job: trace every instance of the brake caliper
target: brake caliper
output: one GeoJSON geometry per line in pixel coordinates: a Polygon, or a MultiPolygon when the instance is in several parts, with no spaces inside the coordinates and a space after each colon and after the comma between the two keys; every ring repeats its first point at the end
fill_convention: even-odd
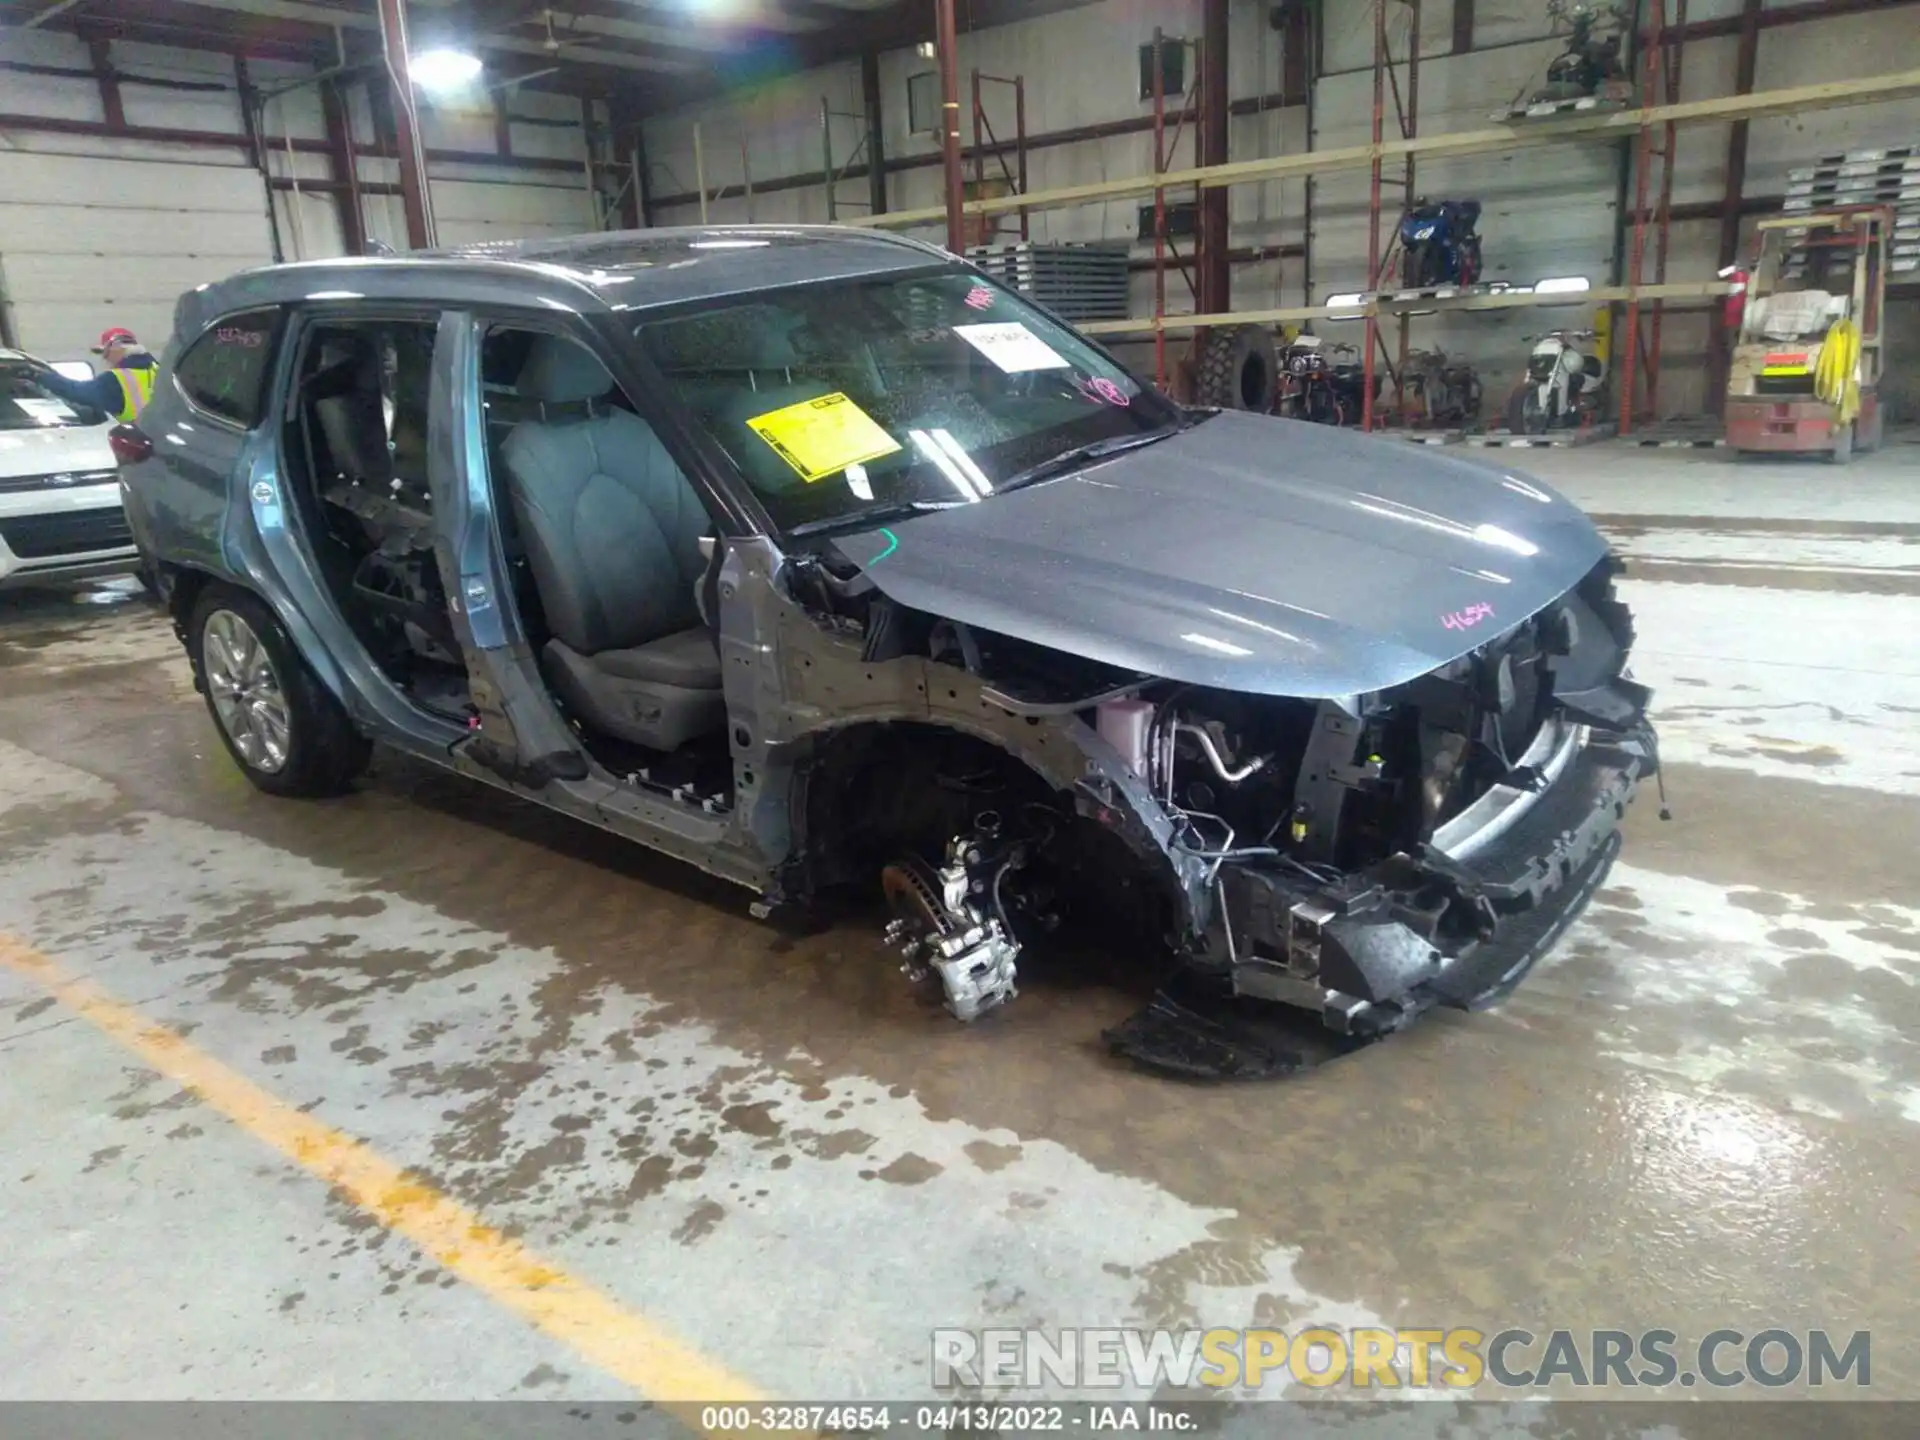
{"type": "Polygon", "coordinates": [[[1025,863],[1025,846],[1003,842],[996,818],[982,815],[974,832],[950,839],[944,865],[937,869],[915,856],[893,863],[882,871],[882,884],[894,913],[884,932],[888,943],[902,955],[902,972],[917,983],[938,976],[946,1010],[965,1023],[1016,997],[1016,963],[1021,947],[1008,926],[1000,894],[1003,876],[1025,863]]]}

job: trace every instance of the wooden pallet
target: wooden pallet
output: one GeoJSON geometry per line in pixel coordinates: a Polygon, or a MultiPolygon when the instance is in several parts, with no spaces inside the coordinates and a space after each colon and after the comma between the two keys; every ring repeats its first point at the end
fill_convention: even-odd
{"type": "Polygon", "coordinates": [[[1410,443],[1431,446],[1443,446],[1461,443],[1464,433],[1460,430],[1421,430],[1397,427],[1376,429],[1372,434],[1384,438],[1397,439],[1410,443]]]}
{"type": "Polygon", "coordinates": [[[1699,449],[1724,447],[1725,439],[1718,422],[1710,420],[1692,420],[1681,419],[1646,424],[1627,437],[1628,443],[1645,448],[1692,448],[1699,449]]]}
{"type": "Polygon", "coordinates": [[[1464,443],[1470,446],[1486,448],[1572,448],[1612,438],[1618,427],[1611,422],[1603,422],[1592,426],[1537,435],[1518,434],[1504,428],[1463,435],[1464,443]]]}
{"type": "Polygon", "coordinates": [[[1377,303],[1400,303],[1422,300],[1441,300],[1502,293],[1517,288],[1506,282],[1478,282],[1467,286],[1452,284],[1424,287],[1398,288],[1361,292],[1354,308],[1377,303]]]}
{"type": "Polygon", "coordinates": [[[1574,114],[1622,110],[1630,107],[1630,100],[1618,97],[1588,96],[1565,100],[1516,103],[1503,112],[1496,113],[1491,118],[1505,122],[1546,118],[1574,114]]]}

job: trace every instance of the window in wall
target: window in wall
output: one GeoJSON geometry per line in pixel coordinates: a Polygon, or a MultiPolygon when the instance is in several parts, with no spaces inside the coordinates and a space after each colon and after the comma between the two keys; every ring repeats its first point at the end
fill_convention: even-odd
{"type": "Polygon", "coordinates": [[[939,78],[936,72],[928,71],[909,76],[907,83],[909,129],[912,134],[939,134],[939,114],[942,105],[939,78]]]}
{"type": "Polygon", "coordinates": [[[249,429],[262,418],[264,385],[273,354],[273,342],[281,318],[278,308],[225,317],[208,330],[187,350],[175,368],[176,384],[197,409],[249,429]]]}
{"type": "MultiPolygon", "coordinates": [[[[1197,205],[1193,201],[1168,202],[1166,206],[1166,235],[1171,238],[1182,238],[1194,235],[1197,230],[1197,205]]],[[[1137,239],[1151,242],[1155,232],[1155,207],[1151,204],[1138,206],[1137,239]]]]}
{"type": "MultiPolygon", "coordinates": [[[[1186,72],[1187,42],[1181,39],[1162,36],[1160,60],[1162,76],[1163,92],[1168,97],[1183,95],[1186,91],[1186,72]]],[[[1139,47],[1139,69],[1140,99],[1151,100],[1154,93],[1153,60],[1153,44],[1149,42],[1139,47]]]]}

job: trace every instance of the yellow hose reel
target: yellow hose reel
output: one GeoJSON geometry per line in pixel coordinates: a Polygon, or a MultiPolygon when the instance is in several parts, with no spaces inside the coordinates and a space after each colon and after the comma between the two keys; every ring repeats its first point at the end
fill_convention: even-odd
{"type": "Polygon", "coordinates": [[[1858,323],[1843,317],[1832,324],[1823,341],[1814,374],[1814,392],[1817,399],[1837,407],[1837,425],[1845,426],[1852,423],[1859,410],[1858,370],[1861,351],[1861,334],[1858,323]]]}

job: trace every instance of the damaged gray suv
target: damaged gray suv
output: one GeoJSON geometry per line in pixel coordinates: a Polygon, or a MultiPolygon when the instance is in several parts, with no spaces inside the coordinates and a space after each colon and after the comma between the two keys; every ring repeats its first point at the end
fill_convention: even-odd
{"type": "MultiPolygon", "coordinates": [[[[1050,314],[945,253],[905,239],[833,228],[661,230],[252,271],[183,296],[152,404],[115,438],[136,540],[161,583],[224,745],[255,785],[281,795],[326,795],[350,786],[376,740],[644,843],[753,890],[757,915],[852,885],[885,893],[904,966],[964,1021],[1012,1000],[1022,946],[1103,932],[1156,937],[1191,995],[1303,1007],[1344,1037],[1379,1036],[1437,1004],[1474,1007],[1502,997],[1578,913],[1613,862],[1625,806],[1657,764],[1645,690],[1626,677],[1632,630],[1605,543],[1578,509],[1528,477],[1313,425],[1179,407],[1050,314]]],[[[1172,991],[1110,1038],[1137,1059],[1187,1073],[1246,1074],[1275,1066],[1172,991]]]]}

